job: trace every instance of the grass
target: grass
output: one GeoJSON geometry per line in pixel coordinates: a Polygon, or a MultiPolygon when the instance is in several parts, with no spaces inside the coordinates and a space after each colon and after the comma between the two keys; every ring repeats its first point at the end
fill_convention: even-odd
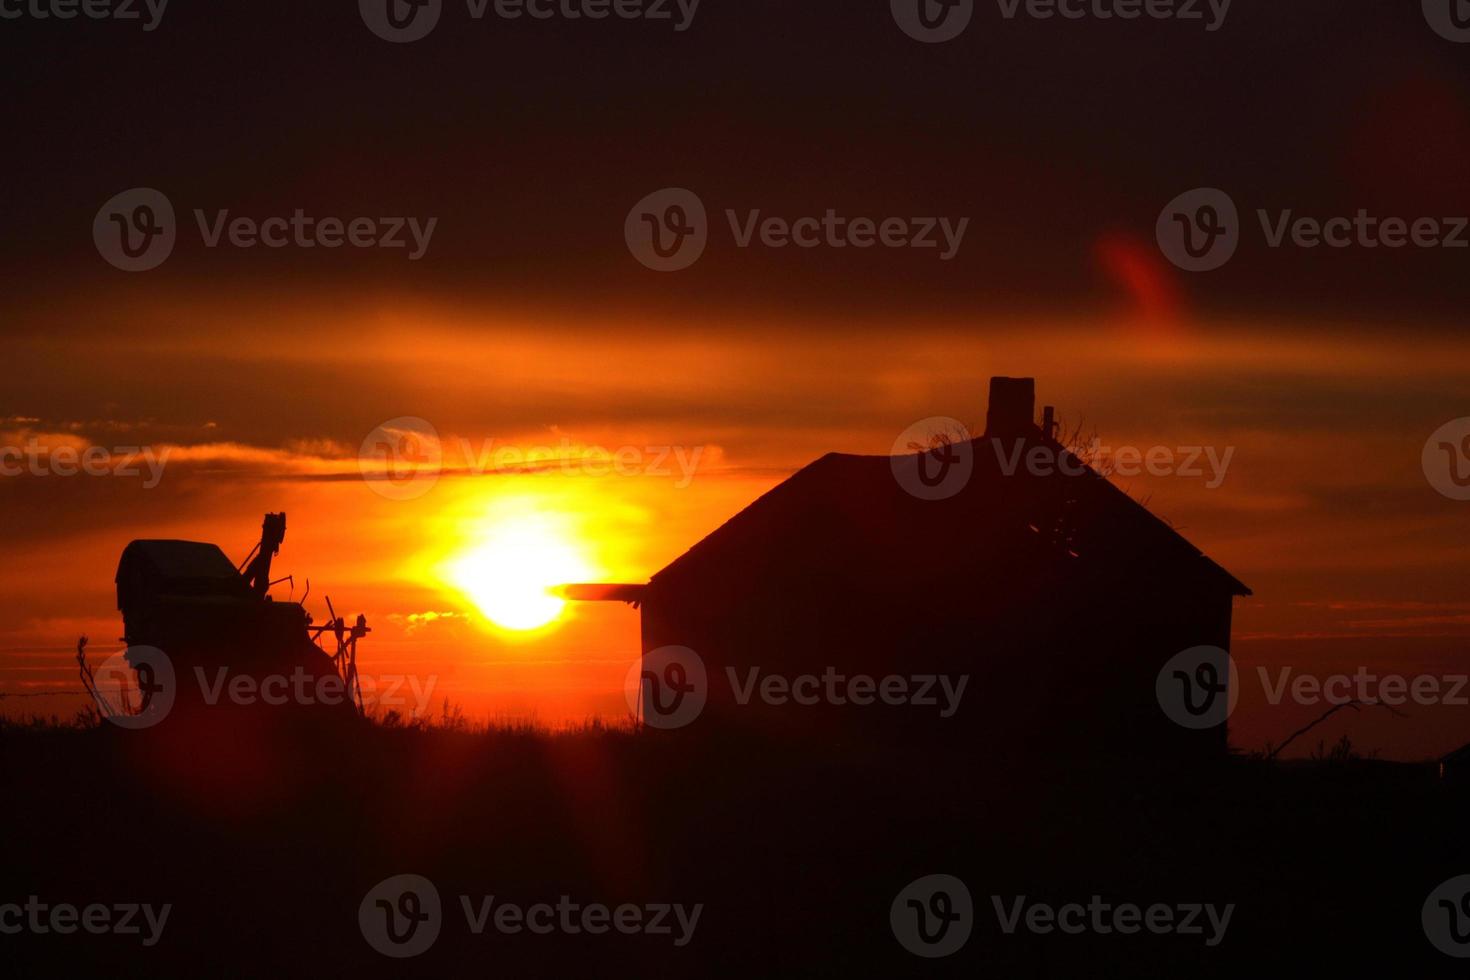
{"type": "Polygon", "coordinates": [[[408,871],[434,880],[452,918],[460,896],[496,895],[526,903],[569,895],[583,901],[704,903],[697,940],[681,950],[648,936],[473,936],[456,920],[415,969],[456,975],[489,969],[510,976],[791,974],[904,976],[917,970],[1013,976],[1241,976],[1262,964],[1433,975],[1418,924],[1419,905],[1435,884],[1470,867],[1465,798],[1439,784],[1432,768],[1361,760],[1346,742],[1323,748],[1316,759],[1281,763],[1248,756],[1175,766],[1053,752],[1023,756],[973,735],[945,740],[790,738],[718,729],[657,733],[594,721],[554,728],[521,718],[472,722],[447,702],[426,719],[386,714],[362,725],[309,734],[256,725],[243,716],[207,733],[126,732],[87,718],[0,723],[0,753],[9,799],[0,846],[6,893],[50,895],[56,900],[168,901],[177,906],[166,941],[146,955],[96,937],[8,946],[12,975],[25,976],[29,950],[48,956],[47,972],[195,972],[227,955],[230,972],[395,974],[398,965],[369,951],[357,930],[356,905],[375,882],[408,871]],[[887,929],[888,904],[905,883],[930,873],[955,874],[968,883],[983,911],[991,894],[1050,900],[1236,903],[1229,941],[1211,951],[1178,937],[1005,936],[990,927],[951,962],[922,963],[900,949],[887,929]]]}

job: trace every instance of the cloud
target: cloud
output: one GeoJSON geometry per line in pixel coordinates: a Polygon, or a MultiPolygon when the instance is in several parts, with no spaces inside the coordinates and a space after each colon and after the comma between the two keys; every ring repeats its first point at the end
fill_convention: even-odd
{"type": "Polygon", "coordinates": [[[434,626],[448,624],[458,625],[468,622],[468,617],[463,614],[450,611],[430,611],[405,614],[399,613],[391,613],[386,617],[389,622],[401,628],[405,634],[410,636],[434,626]]]}

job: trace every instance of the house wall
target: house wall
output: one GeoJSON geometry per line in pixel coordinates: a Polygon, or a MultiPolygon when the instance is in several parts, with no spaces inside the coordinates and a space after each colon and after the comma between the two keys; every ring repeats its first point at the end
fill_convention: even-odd
{"type": "Polygon", "coordinates": [[[1036,601],[1029,609],[1011,605],[999,616],[957,596],[829,595],[815,582],[807,590],[788,582],[785,588],[714,601],[663,592],[650,594],[641,611],[644,653],[671,644],[697,651],[708,673],[709,702],[697,725],[739,730],[748,727],[814,738],[865,731],[940,733],[1008,753],[1087,751],[1108,755],[1204,756],[1223,753],[1228,742],[1224,726],[1198,733],[1173,724],[1159,707],[1155,687],[1159,671],[1174,654],[1199,644],[1229,648],[1233,599],[1222,591],[1182,588],[1166,583],[1097,601],[1036,601]],[[787,678],[806,673],[821,674],[829,665],[844,674],[969,677],[956,715],[941,719],[938,706],[768,705],[757,698],[740,705],[728,673],[732,668],[741,683],[775,673],[787,678]]]}

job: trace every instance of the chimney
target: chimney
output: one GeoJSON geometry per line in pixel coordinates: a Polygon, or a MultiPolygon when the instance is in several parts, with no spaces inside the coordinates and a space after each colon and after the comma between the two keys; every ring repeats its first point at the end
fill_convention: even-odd
{"type": "Polygon", "coordinates": [[[990,382],[989,406],[986,423],[986,435],[990,437],[1023,435],[1028,434],[1028,429],[1034,428],[1035,382],[1033,378],[993,377],[990,382]]]}

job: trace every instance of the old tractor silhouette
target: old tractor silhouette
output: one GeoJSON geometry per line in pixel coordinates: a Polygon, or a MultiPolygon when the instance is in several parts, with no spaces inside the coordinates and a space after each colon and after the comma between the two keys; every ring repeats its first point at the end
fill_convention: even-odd
{"type": "Polygon", "coordinates": [[[177,540],[136,540],[121,555],[116,577],[118,607],[123,616],[127,663],[136,671],[144,706],[165,681],[157,676],[160,662],[165,664],[172,686],[170,716],[222,717],[238,711],[277,712],[279,717],[350,720],[363,713],[356,667],[357,641],[370,631],[361,615],[351,627],[332,610],[328,623],[314,626],[303,602],[275,601],[269,593],[271,565],[286,535],[286,514],[266,514],[259,542],[240,569],[214,544],[177,540]],[[335,652],[329,655],[320,644],[329,638],[335,641],[335,652]]]}

